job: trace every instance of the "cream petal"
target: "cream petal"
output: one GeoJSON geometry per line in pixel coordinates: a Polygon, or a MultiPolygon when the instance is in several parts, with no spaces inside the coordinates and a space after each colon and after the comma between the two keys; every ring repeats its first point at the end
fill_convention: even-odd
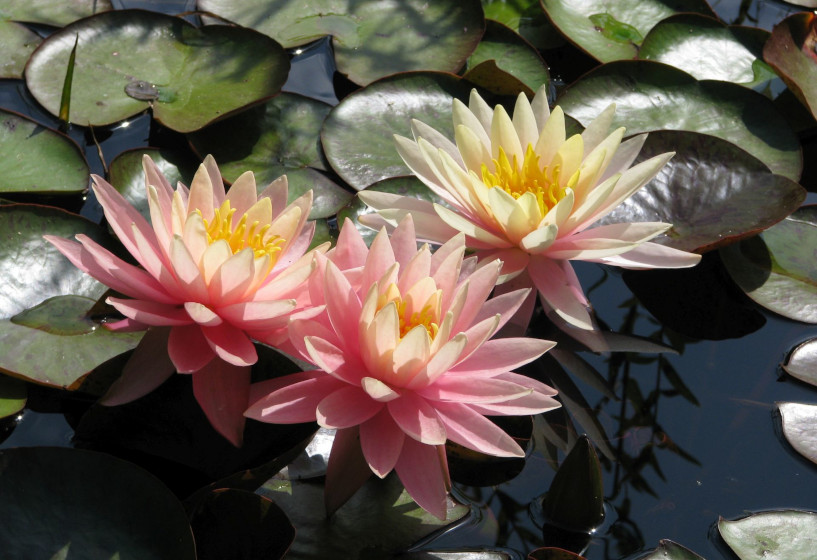
{"type": "Polygon", "coordinates": [[[573,210],[575,198],[574,191],[568,188],[565,191],[564,197],[553,206],[548,212],[539,225],[541,226],[548,225],[554,225],[561,228],[569,218],[573,210]]]}
{"type": "MultiPolygon", "coordinates": [[[[266,197],[258,200],[245,210],[247,217],[246,223],[249,226],[255,222],[258,222],[261,227],[272,222],[272,206],[271,199],[266,197]]],[[[237,210],[236,216],[240,217],[237,210]]]]}
{"type": "Polygon", "coordinates": [[[527,235],[520,241],[520,246],[527,251],[533,254],[540,254],[548,250],[548,249],[556,239],[558,235],[558,226],[551,224],[538,228],[527,235]]]}
{"type": "Polygon", "coordinates": [[[615,155],[620,145],[625,130],[623,127],[615,130],[609,135],[588,154],[581,166],[581,176],[575,188],[577,192],[583,194],[589,192],[599,182],[601,177],[603,176],[615,155]]]}
{"type": "Polygon", "coordinates": [[[472,171],[478,175],[482,174],[481,167],[484,164],[490,164],[491,156],[489,150],[476,133],[472,129],[462,125],[455,127],[455,141],[462,157],[463,163],[466,169],[472,171]]]}
{"type": "Polygon", "coordinates": [[[207,239],[206,227],[201,216],[197,213],[193,213],[188,218],[184,225],[182,238],[194,262],[199,263],[205,251],[209,246],[207,239]]]}
{"type": "Polygon", "coordinates": [[[492,158],[499,159],[499,148],[502,147],[510,162],[516,157],[519,162],[523,161],[524,151],[511,119],[503,107],[499,104],[494,111],[493,118],[491,124],[491,139],[492,143],[491,152],[492,158]]]}
{"type": "Polygon", "coordinates": [[[535,152],[540,156],[540,165],[549,165],[558,150],[565,141],[565,124],[563,111],[559,106],[555,106],[549,117],[543,127],[538,140],[534,148],[535,152]]]}
{"type": "Polygon", "coordinates": [[[482,98],[478,93],[476,89],[471,89],[468,108],[481,124],[483,129],[486,133],[486,135],[490,135],[491,131],[493,112],[491,108],[482,98]]]}
{"type": "Polygon", "coordinates": [[[409,331],[399,342],[392,355],[393,369],[395,376],[394,383],[399,386],[405,386],[421,368],[425,366],[430,356],[431,350],[431,340],[424,326],[418,325],[409,331]]]}
{"type": "MultiPolygon", "coordinates": [[[[468,128],[472,132],[487,151],[490,146],[490,139],[484,126],[471,110],[463,103],[458,99],[454,98],[452,105],[453,124],[455,130],[461,126],[468,128]]],[[[490,123],[490,119],[486,122],[490,123]]]]}
{"type": "Polygon", "coordinates": [[[361,380],[362,389],[374,400],[380,402],[388,402],[400,397],[400,394],[378,379],[370,377],[363,377],[361,380]]]}
{"type": "Polygon", "coordinates": [[[443,345],[429,360],[425,368],[418,372],[416,376],[411,380],[407,386],[409,388],[418,389],[430,385],[439,377],[445,373],[458,362],[463,352],[467,345],[467,338],[463,333],[459,333],[443,345]]]}
{"type": "Polygon", "coordinates": [[[540,136],[544,126],[550,115],[550,111],[548,99],[548,84],[544,83],[539,88],[535,94],[531,104],[532,111],[536,120],[538,133],[540,136]]]}
{"type": "Polygon", "coordinates": [[[608,106],[595,118],[588,125],[582,133],[582,136],[586,151],[593,151],[604,139],[609,137],[609,131],[612,124],[615,113],[616,105],[613,103],[608,106]]]}
{"type": "MultiPolygon", "coordinates": [[[[255,276],[255,262],[253,250],[246,248],[231,256],[220,266],[215,270],[209,283],[209,289],[212,301],[219,305],[226,305],[237,303],[242,297],[253,281],[255,276]]],[[[202,262],[207,262],[205,257],[202,262]]]]}
{"type": "Polygon", "coordinates": [[[599,181],[603,181],[615,174],[623,172],[630,167],[640,151],[648,135],[645,133],[630,138],[622,142],[612,156],[605,171],[599,179],[599,181]]]}
{"type": "Polygon", "coordinates": [[[701,255],[688,252],[651,242],[646,242],[623,254],[604,258],[599,260],[603,263],[630,269],[675,268],[685,268],[694,266],[701,260],[701,255]]]}
{"type": "Polygon", "coordinates": [[[461,166],[463,163],[457,146],[446,137],[435,129],[424,123],[414,118],[411,122],[411,127],[414,137],[417,142],[421,138],[428,142],[437,148],[442,150],[446,153],[456,162],[461,166]]]}
{"type": "Polygon", "coordinates": [[[478,241],[483,243],[490,247],[510,247],[514,245],[506,239],[502,239],[456,213],[436,203],[434,207],[437,214],[445,223],[454,229],[462,232],[478,241]]]}
{"type": "Polygon", "coordinates": [[[559,185],[563,188],[567,186],[574,173],[578,170],[584,158],[584,149],[582,137],[577,134],[566,140],[559,148],[553,158],[551,165],[555,168],[560,168],[559,181],[559,185]]]}
{"type": "Polygon", "coordinates": [[[239,176],[226,194],[232,208],[236,210],[233,220],[234,226],[237,221],[257,200],[257,189],[254,174],[250,171],[246,171],[239,176]]]}
{"type": "Polygon", "coordinates": [[[213,194],[213,186],[209,172],[205,164],[201,164],[196,173],[190,186],[190,192],[187,207],[185,214],[188,214],[196,210],[200,211],[203,218],[209,222],[213,219],[214,214],[215,202],[213,194]]]}
{"type": "Polygon", "coordinates": [[[217,240],[210,244],[202,255],[201,264],[202,275],[205,283],[209,284],[213,276],[216,272],[232,255],[232,251],[226,240],[217,240]]]}
{"type": "Polygon", "coordinates": [[[190,318],[198,324],[205,326],[215,326],[222,323],[221,317],[211,309],[203,304],[195,302],[185,302],[184,308],[190,318]]]}
{"type": "Polygon", "coordinates": [[[529,145],[534,146],[538,140],[539,132],[535,116],[532,108],[525,94],[521,92],[517,98],[514,109],[512,121],[523,150],[529,145]]]}

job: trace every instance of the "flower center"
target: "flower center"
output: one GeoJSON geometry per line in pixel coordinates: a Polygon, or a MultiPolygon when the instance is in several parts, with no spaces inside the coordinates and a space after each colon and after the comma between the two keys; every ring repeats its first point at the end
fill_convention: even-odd
{"type": "Polygon", "coordinates": [[[441,299],[441,290],[434,291],[427,297],[420,307],[410,292],[404,300],[395,284],[390,284],[386,291],[379,296],[377,306],[378,312],[389,303],[394,302],[396,306],[399,322],[399,335],[401,339],[405,336],[414,328],[419,325],[425,328],[432,341],[439,330],[441,299]]]}
{"type": "Polygon", "coordinates": [[[214,210],[214,215],[212,221],[203,220],[205,225],[208,245],[218,240],[226,240],[234,255],[246,248],[252,248],[255,258],[260,258],[267,254],[270,258],[272,263],[276,261],[285,241],[282,237],[275,235],[265,238],[271,224],[261,225],[258,221],[254,221],[248,225],[248,220],[246,212],[233,227],[233,219],[236,209],[231,207],[229,200],[225,200],[220,207],[214,210]]]}
{"type": "Polygon", "coordinates": [[[510,162],[503,148],[499,147],[499,158],[493,160],[495,171],[491,173],[484,163],[481,167],[483,182],[489,187],[499,187],[516,199],[529,192],[535,196],[540,210],[543,216],[565,196],[565,188],[559,186],[560,165],[556,165],[551,168],[539,166],[539,158],[532,145],[528,144],[521,167],[515,155],[510,162]]]}

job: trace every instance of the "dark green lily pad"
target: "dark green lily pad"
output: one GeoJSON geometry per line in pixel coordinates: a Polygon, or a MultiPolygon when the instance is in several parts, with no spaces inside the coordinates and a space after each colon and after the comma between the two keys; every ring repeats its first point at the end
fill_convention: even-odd
{"type": "Polygon", "coordinates": [[[591,0],[579,2],[566,2],[559,0],[541,0],[542,6],[554,24],[566,38],[600,61],[605,62],[622,59],[630,59],[635,57],[643,39],[652,28],[661,20],[678,12],[693,12],[713,16],[715,15],[704,0],[621,0],[614,2],[603,0],[591,0]]]}
{"type": "Polygon", "coordinates": [[[817,405],[789,402],[776,403],[782,419],[782,430],[786,439],[797,452],[814,463],[817,463],[817,405]]]}
{"type": "Polygon", "coordinates": [[[246,171],[254,171],[259,191],[280,176],[286,174],[288,178],[290,201],[312,188],[314,203],[310,217],[314,219],[332,216],[351,199],[352,195],[320,172],[327,170],[320,143],[319,135],[323,122],[332,107],[328,104],[292,93],[282,93],[261,106],[255,107],[207,127],[188,136],[192,146],[201,156],[213,154],[226,181],[232,182],[246,171]]]}
{"type": "Polygon", "coordinates": [[[0,8],[0,19],[9,19],[23,22],[38,23],[60,27],[82,18],[98,13],[112,10],[111,2],[107,0],[5,0],[0,8]]]}
{"type": "Polygon", "coordinates": [[[576,442],[560,466],[542,503],[542,510],[549,523],[567,529],[580,532],[588,532],[600,525],[604,517],[604,497],[600,463],[592,443],[586,436],[582,436],[576,442]]]}
{"type": "Polygon", "coordinates": [[[816,19],[814,14],[803,12],[788,17],[774,27],[770,38],[763,50],[764,59],[773,67],[791,90],[810,111],[813,116],[817,119],[817,54],[814,49],[817,38],[816,19]]]}
{"type": "Polygon", "coordinates": [[[656,549],[645,556],[637,558],[639,560],[704,560],[703,558],[686,548],[670,540],[664,539],[659,541],[659,545],[656,549]]]}
{"type": "Polygon", "coordinates": [[[134,465],[104,454],[67,448],[35,448],[7,448],[0,451],[0,541],[4,559],[17,560],[60,558],[121,558],[194,560],[196,556],[193,537],[182,505],[158,479],[134,465]]]}
{"type": "Polygon", "coordinates": [[[4,177],[0,184],[0,193],[77,194],[88,188],[90,175],[88,165],[81,150],[73,140],[58,132],[43,126],[28,118],[16,113],[0,109],[0,176],[4,177]]]}
{"type": "Polygon", "coordinates": [[[413,543],[439,529],[464,517],[469,511],[468,507],[449,501],[446,521],[441,521],[415,504],[394,474],[382,480],[372,476],[330,519],[326,517],[324,506],[324,485],[314,480],[292,481],[273,478],[257,491],[280,506],[296,528],[296,538],[286,558],[295,560],[321,558],[359,558],[363,552],[370,558],[389,558],[394,554],[407,548],[413,543]]]}
{"type": "Polygon", "coordinates": [[[563,44],[564,40],[559,32],[552,25],[543,11],[538,0],[482,0],[485,18],[499,22],[512,29],[537,49],[548,49],[557,47],[563,44]]]}
{"type": "Polygon", "coordinates": [[[746,294],[761,306],[789,318],[809,323],[817,323],[817,264],[813,255],[813,249],[817,244],[817,206],[804,206],[778,224],[757,236],[728,247],[721,249],[721,257],[730,275],[746,294]]]}
{"type": "Polygon", "coordinates": [[[789,355],[786,362],[782,367],[788,374],[800,380],[815,386],[817,386],[817,339],[810,339],[798,345],[789,355]]]}
{"type": "Polygon", "coordinates": [[[790,560],[812,558],[817,544],[817,514],[812,512],[792,510],[760,512],[732,522],[721,518],[718,523],[718,529],[723,539],[741,560],[752,560],[785,559],[790,560]]]}
{"type": "Polygon", "coordinates": [[[796,181],[800,176],[802,165],[800,143],[789,125],[767,97],[736,84],[708,80],[698,81],[685,72],[664,64],[648,61],[617,61],[603,65],[588,73],[567,90],[558,102],[566,112],[578,120],[585,126],[612,103],[616,103],[616,112],[612,127],[625,126],[628,134],[661,130],[679,130],[709,134],[736,144],[760,160],[774,172],[796,181]]]}
{"type": "Polygon", "coordinates": [[[0,318],[7,318],[39,303],[49,297],[71,294],[80,295],[96,299],[103,294],[106,287],[75,267],[50,244],[43,239],[43,235],[49,234],[69,238],[81,232],[110,249],[115,243],[103,228],[77,215],[55,208],[33,205],[9,205],[0,207],[0,239],[4,240],[0,245],[0,266],[4,272],[0,277],[0,318]]]}
{"type": "Polygon", "coordinates": [[[295,530],[281,509],[270,500],[254,493],[243,490],[227,489],[213,491],[199,503],[191,515],[191,523],[197,546],[197,560],[252,560],[259,559],[274,560],[283,558],[295,537],[295,530]]]}
{"type": "Polygon", "coordinates": [[[662,153],[676,151],[675,155],[654,179],[602,219],[600,223],[631,222],[662,222],[674,224],[671,230],[654,241],[685,251],[704,252],[746,238],[772,226],[796,210],[805,199],[806,191],[797,183],[783,176],[772,174],[762,162],[733,144],[713,136],[673,131],[651,132],[637,159],[641,161],[662,153]]]}
{"type": "Polygon", "coordinates": [[[398,3],[386,3],[375,0],[353,0],[341,3],[334,0],[317,0],[307,3],[294,3],[287,0],[246,0],[240,3],[229,0],[199,0],[199,8],[245,26],[253,28],[273,38],[287,48],[303,45],[326,35],[333,35],[333,48],[338,71],[355,83],[365,85],[385,76],[399,72],[419,70],[458,72],[479,41],[485,28],[480,0],[439,0],[432,2],[421,0],[405,0],[398,3]]]}
{"type": "Polygon", "coordinates": [[[94,300],[79,296],[59,296],[49,299],[37,306],[16,315],[9,320],[0,321],[0,370],[15,376],[37,383],[62,388],[75,389],[83,377],[96,367],[111,358],[134,348],[142,337],[142,332],[114,333],[86,318],[86,312],[94,305],[94,300]]]}
{"type": "MultiPolygon", "coordinates": [[[[775,77],[775,73],[762,59],[761,52],[763,40],[759,42],[760,49],[755,49],[753,44],[747,44],[748,35],[741,36],[717,19],[696,14],[678,14],[667,18],[658,23],[645,38],[637,58],[665,63],[676,67],[701,80],[707,79],[734,82],[750,87],[755,87],[775,77]]],[[[767,39],[769,33],[763,32],[767,39]]]]}
{"type": "Polygon", "coordinates": [[[425,72],[397,75],[376,82],[348,96],[330,112],[324,123],[321,137],[326,156],[333,169],[355,189],[360,190],[382,179],[412,174],[398,154],[392,139],[394,134],[411,137],[411,119],[418,119],[453,139],[452,108],[452,97],[467,102],[472,86],[463,80],[450,74],[425,72]]]}
{"type": "Polygon", "coordinates": [[[516,95],[522,90],[531,97],[541,85],[549,83],[549,74],[544,61],[533,47],[511,29],[497,22],[487,20],[485,34],[474,52],[468,59],[466,67],[467,71],[464,77],[470,81],[488,90],[501,95],[516,95]],[[475,71],[482,63],[493,60],[498,72],[488,80],[479,78],[475,71]],[[525,87],[507,87],[504,82],[520,83],[525,87]]]}
{"type": "Polygon", "coordinates": [[[196,28],[184,20],[158,13],[135,10],[124,10],[105,13],[76,22],[49,36],[33,54],[26,69],[27,85],[36,99],[51,113],[58,114],[66,65],[76,37],[78,41],[71,94],[70,122],[81,125],[102,125],[117,122],[152,107],[154,117],[168,127],[181,132],[193,131],[233,111],[273,95],[279,91],[285,80],[289,69],[288,56],[278,43],[250,29],[218,25],[196,28]]]}
{"type": "Polygon", "coordinates": [[[24,409],[27,399],[27,386],[24,381],[8,376],[2,375],[0,378],[0,418],[6,418],[15,414],[24,409]]]}
{"type": "Polygon", "coordinates": [[[0,18],[0,64],[0,78],[21,78],[24,67],[29,57],[36,47],[42,40],[39,36],[21,24],[0,18]]]}

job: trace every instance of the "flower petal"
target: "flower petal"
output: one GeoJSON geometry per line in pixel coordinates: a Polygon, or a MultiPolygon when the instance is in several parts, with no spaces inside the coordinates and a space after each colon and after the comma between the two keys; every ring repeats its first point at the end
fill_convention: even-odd
{"type": "Polygon", "coordinates": [[[359,429],[361,449],[373,473],[382,479],[393,469],[399,458],[405,439],[405,435],[392,418],[387,409],[385,408],[369,420],[360,425],[359,429]]]}
{"type": "Polygon", "coordinates": [[[406,490],[416,503],[425,510],[442,520],[446,519],[446,499],[447,489],[450,485],[444,448],[422,444],[409,438],[405,438],[399,459],[394,467],[406,490]]]}
{"type": "Polygon", "coordinates": [[[346,428],[358,425],[370,419],[384,407],[383,403],[373,399],[360,387],[346,386],[329,394],[318,403],[316,410],[316,418],[320,426],[327,428],[346,428]]]}
{"type": "Polygon", "coordinates": [[[179,373],[188,373],[196,371],[202,368],[215,357],[215,353],[210,347],[199,326],[195,324],[172,328],[168,340],[168,355],[179,373]]]}
{"type": "Polygon", "coordinates": [[[153,328],[148,330],[142,338],[123,369],[121,375],[109,388],[99,403],[106,406],[114,406],[127,403],[137,399],[151,392],[162,384],[175,372],[175,368],[168,355],[167,347],[168,343],[169,329],[163,328],[153,328]]]}
{"type": "Polygon", "coordinates": [[[201,369],[193,373],[193,391],[196,399],[213,427],[237,448],[242,446],[245,421],[243,413],[248,404],[250,381],[250,368],[236,366],[215,358],[201,369]]]}
{"type": "Polygon", "coordinates": [[[485,377],[492,377],[501,373],[508,372],[534,360],[554,346],[554,342],[536,338],[501,338],[487,341],[465,360],[450,369],[449,374],[485,377]]]}
{"type": "MultiPolygon", "coordinates": [[[[317,406],[324,398],[333,392],[349,385],[321,372],[300,372],[283,378],[271,380],[276,385],[284,386],[254,401],[244,413],[246,417],[252,418],[263,422],[288,424],[315,421],[317,406]]],[[[253,400],[257,395],[257,391],[253,389],[253,400]]]]}
{"type": "Polygon", "coordinates": [[[470,449],[491,455],[503,457],[524,457],[524,452],[518,444],[511,437],[495,424],[465,404],[440,402],[437,406],[439,415],[445,424],[449,439],[470,449]]]}
{"type": "Polygon", "coordinates": [[[445,444],[446,434],[444,426],[433,407],[423,398],[411,391],[407,391],[399,398],[386,403],[389,412],[396,423],[404,433],[419,442],[431,445],[440,445],[445,444]]]}
{"type": "Polygon", "coordinates": [[[254,345],[243,331],[234,327],[228,323],[222,323],[215,326],[201,327],[202,332],[211,349],[223,360],[236,366],[248,366],[254,364],[258,358],[254,345]]]}
{"type": "Polygon", "coordinates": [[[131,299],[122,299],[113,297],[109,297],[105,301],[113,306],[121,313],[127,317],[144,324],[155,326],[180,326],[190,324],[192,321],[190,317],[182,307],[175,305],[168,305],[151,301],[146,301],[131,299]]]}

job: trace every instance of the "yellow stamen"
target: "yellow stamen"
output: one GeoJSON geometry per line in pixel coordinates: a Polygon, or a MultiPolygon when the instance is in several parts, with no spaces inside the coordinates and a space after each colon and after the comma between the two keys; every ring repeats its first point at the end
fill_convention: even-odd
{"type": "MultiPolygon", "coordinates": [[[[219,208],[214,209],[214,215],[211,221],[204,220],[208,244],[211,244],[217,240],[226,240],[234,255],[246,248],[252,248],[255,258],[260,258],[266,255],[270,257],[271,264],[275,263],[285,241],[282,237],[276,235],[266,236],[271,224],[261,225],[257,220],[248,225],[246,213],[238,221],[233,227],[233,218],[236,211],[230,204],[229,200],[225,200],[219,208]]],[[[200,210],[195,211],[201,215],[200,210]]]]}
{"type": "Polygon", "coordinates": [[[512,162],[508,159],[504,149],[500,146],[498,159],[493,160],[495,171],[491,172],[484,163],[481,167],[483,182],[489,187],[499,187],[516,199],[529,191],[535,195],[539,208],[543,216],[565,196],[565,189],[574,184],[578,179],[578,171],[563,188],[559,185],[560,166],[546,167],[540,167],[539,158],[532,145],[528,144],[521,167],[515,154],[512,162]]]}
{"type": "Polygon", "coordinates": [[[390,284],[387,288],[378,298],[377,311],[379,311],[389,303],[394,302],[397,308],[399,323],[400,339],[405,336],[414,328],[419,325],[425,328],[432,341],[439,330],[439,319],[441,312],[441,295],[439,290],[431,296],[420,310],[412,313],[407,318],[407,304],[402,298],[399,290],[395,284],[390,284]]]}

